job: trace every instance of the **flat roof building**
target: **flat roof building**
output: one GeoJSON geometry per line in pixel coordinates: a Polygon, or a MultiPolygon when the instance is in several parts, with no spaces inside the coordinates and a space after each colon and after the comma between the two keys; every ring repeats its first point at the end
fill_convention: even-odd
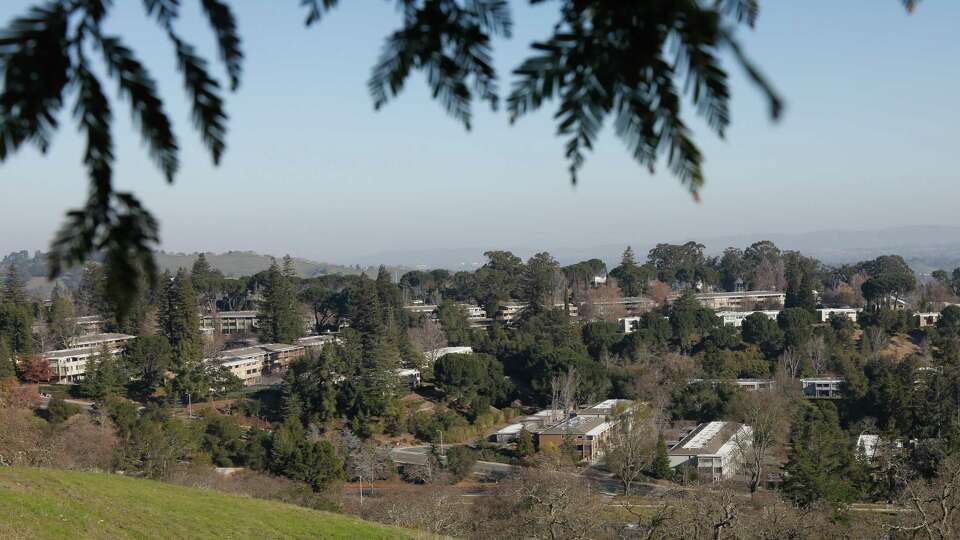
{"type": "Polygon", "coordinates": [[[222,311],[201,315],[200,326],[202,332],[209,335],[217,332],[228,335],[232,334],[253,333],[259,326],[257,310],[243,310],[241,311],[222,311]]]}
{"type": "Polygon", "coordinates": [[[806,378],[800,379],[802,391],[805,397],[809,399],[839,399],[843,397],[843,386],[845,379],[838,377],[821,377],[819,378],[806,378]]]}
{"type": "Polygon", "coordinates": [[[757,291],[722,292],[699,293],[694,296],[705,307],[719,311],[751,311],[759,309],[782,309],[785,301],[785,292],[759,290],[757,291]]]}
{"type": "Polygon", "coordinates": [[[721,318],[725,326],[740,327],[742,326],[744,320],[751,315],[758,313],[762,314],[772,320],[776,320],[780,312],[777,310],[755,310],[753,311],[719,311],[715,314],[721,318]]]}
{"type": "Polygon", "coordinates": [[[832,315],[844,316],[855,322],[857,321],[859,312],[863,310],[854,308],[824,308],[816,310],[818,321],[820,322],[827,322],[832,315]]]}
{"type": "Polygon", "coordinates": [[[43,353],[43,357],[48,363],[53,373],[53,382],[70,384],[82,381],[85,376],[88,360],[103,351],[115,356],[123,352],[126,346],[135,336],[116,333],[105,333],[76,337],[70,340],[72,347],[43,353]]]}
{"type": "Polygon", "coordinates": [[[594,416],[573,416],[559,423],[541,430],[537,435],[540,448],[551,446],[560,447],[568,438],[574,443],[576,454],[580,459],[592,462],[596,461],[604,455],[610,431],[615,424],[600,417],[594,416]]]}
{"type": "Polygon", "coordinates": [[[751,427],[735,422],[716,421],[703,424],[689,434],[669,451],[670,467],[688,466],[696,469],[700,481],[718,482],[731,478],[740,468],[742,463],[741,446],[749,444],[752,434],[751,427]]]}

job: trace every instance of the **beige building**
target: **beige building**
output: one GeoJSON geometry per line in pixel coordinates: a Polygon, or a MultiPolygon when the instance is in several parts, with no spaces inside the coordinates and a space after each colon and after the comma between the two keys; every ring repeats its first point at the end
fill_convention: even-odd
{"type": "Polygon", "coordinates": [[[220,364],[240,379],[246,386],[260,383],[264,374],[284,371],[292,361],[305,355],[305,348],[299,345],[279,344],[265,344],[222,351],[217,357],[208,359],[207,362],[220,364]]]}
{"type": "Polygon", "coordinates": [[[82,381],[86,373],[88,361],[102,351],[115,355],[121,354],[127,345],[135,336],[116,333],[104,333],[77,337],[70,340],[71,348],[45,352],[42,356],[48,363],[53,373],[53,382],[70,384],[82,381]]]}

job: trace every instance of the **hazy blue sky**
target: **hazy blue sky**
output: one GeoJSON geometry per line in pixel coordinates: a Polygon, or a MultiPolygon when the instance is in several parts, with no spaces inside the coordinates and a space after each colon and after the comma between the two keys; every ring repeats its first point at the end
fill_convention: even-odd
{"type": "MultiPolygon", "coordinates": [[[[633,163],[610,129],[605,131],[574,189],[569,185],[561,140],[554,136],[551,108],[509,127],[506,115],[478,107],[473,132],[467,133],[430,100],[421,75],[413,76],[403,96],[375,113],[364,85],[386,34],[400,22],[391,2],[347,1],[313,29],[305,29],[297,0],[234,0],[247,58],[242,88],[227,99],[231,119],[227,154],[221,167],[214,168],[190,125],[189,113],[168,41],[143,15],[139,1],[122,0],[108,26],[126,37],[158,80],[181,143],[182,170],[175,185],[168,186],[150,162],[130,124],[128,108],[116,103],[117,188],[134,190],[162,221],[163,248],[176,251],[246,249],[349,263],[352,257],[388,250],[504,246],[580,246],[753,233],[926,224],[960,224],[957,135],[960,82],[960,1],[927,0],[909,17],[898,0],[765,0],[756,31],[741,30],[746,48],[787,98],[784,121],[772,126],[759,95],[734,68],[733,125],[724,142],[701,130],[708,182],[700,205],[664,170],[653,176],[633,163]]],[[[30,148],[0,167],[0,250],[45,249],[65,210],[83,201],[87,183],[81,164],[82,146],[68,115],[46,158],[30,148]]],[[[552,5],[532,7],[516,2],[514,39],[496,43],[504,94],[531,40],[545,37],[555,17],[552,5]]],[[[214,60],[211,34],[194,14],[198,2],[187,1],[180,31],[214,60]]],[[[5,0],[0,5],[0,21],[7,22],[33,1],[5,0]]]]}

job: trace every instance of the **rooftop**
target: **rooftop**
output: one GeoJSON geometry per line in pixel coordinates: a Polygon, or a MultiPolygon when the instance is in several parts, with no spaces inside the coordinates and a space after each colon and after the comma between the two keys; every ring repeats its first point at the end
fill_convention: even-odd
{"type": "Polygon", "coordinates": [[[716,455],[726,443],[730,441],[743,425],[735,422],[713,421],[701,425],[682,440],[670,451],[670,455],[716,455]]]}
{"type": "Polygon", "coordinates": [[[760,290],[754,291],[721,292],[697,293],[696,297],[700,299],[719,298],[723,298],[728,297],[732,298],[743,297],[771,296],[781,296],[786,294],[778,291],[760,290]]]}
{"type": "Polygon", "coordinates": [[[97,345],[103,343],[120,340],[130,340],[135,339],[135,336],[121,333],[99,333],[84,336],[76,337],[71,340],[75,348],[78,348],[93,345],[97,345]]]}
{"type": "Polygon", "coordinates": [[[574,416],[543,430],[540,434],[555,435],[564,435],[568,434],[577,435],[596,435],[605,431],[612,425],[601,418],[590,416],[574,416]]]}
{"type": "Polygon", "coordinates": [[[204,314],[203,317],[210,318],[218,317],[222,319],[225,318],[256,318],[259,313],[255,310],[243,310],[239,311],[220,311],[220,312],[204,314]]]}

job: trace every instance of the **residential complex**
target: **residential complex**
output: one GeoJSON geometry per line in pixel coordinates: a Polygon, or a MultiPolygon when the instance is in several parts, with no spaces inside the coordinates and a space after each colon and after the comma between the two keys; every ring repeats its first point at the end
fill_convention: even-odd
{"type": "Polygon", "coordinates": [[[229,335],[234,334],[253,333],[259,325],[258,320],[258,312],[254,310],[245,310],[241,311],[224,311],[201,315],[200,326],[202,333],[210,335],[218,332],[229,335]]]}
{"type": "Polygon", "coordinates": [[[741,327],[745,319],[751,315],[759,313],[775,321],[781,311],[767,310],[763,310],[761,311],[719,311],[715,314],[721,318],[725,326],[741,327]]]}
{"type": "Polygon", "coordinates": [[[296,345],[272,343],[222,351],[217,357],[207,359],[207,361],[220,364],[243,381],[246,386],[260,383],[264,374],[284,371],[292,361],[304,355],[306,350],[304,346],[296,345]]]}
{"type": "Polygon", "coordinates": [[[688,435],[669,451],[670,466],[674,467],[687,466],[695,469],[701,482],[718,482],[731,478],[742,466],[742,447],[749,445],[752,435],[751,427],[736,422],[712,421],[701,425],[688,435]]]}
{"type": "Polygon", "coordinates": [[[782,309],[784,305],[786,296],[784,292],[760,290],[756,291],[720,292],[699,293],[694,296],[704,307],[720,311],[751,311],[759,309],[782,309]]]}
{"type": "Polygon", "coordinates": [[[71,348],[50,351],[43,354],[43,358],[47,361],[53,373],[53,382],[60,383],[76,383],[82,381],[85,376],[89,359],[102,352],[114,355],[122,353],[126,345],[136,336],[114,333],[106,333],[82,336],[71,339],[71,348]]]}
{"type": "Polygon", "coordinates": [[[558,446],[569,440],[575,444],[576,453],[579,459],[591,462],[597,461],[604,455],[612,430],[617,426],[616,413],[634,406],[634,401],[619,399],[609,399],[590,406],[580,408],[567,413],[561,410],[553,409],[542,410],[532,415],[519,418],[513,423],[491,434],[489,438],[492,442],[506,443],[515,439],[522,430],[529,431],[534,437],[538,447],[558,446]]]}

